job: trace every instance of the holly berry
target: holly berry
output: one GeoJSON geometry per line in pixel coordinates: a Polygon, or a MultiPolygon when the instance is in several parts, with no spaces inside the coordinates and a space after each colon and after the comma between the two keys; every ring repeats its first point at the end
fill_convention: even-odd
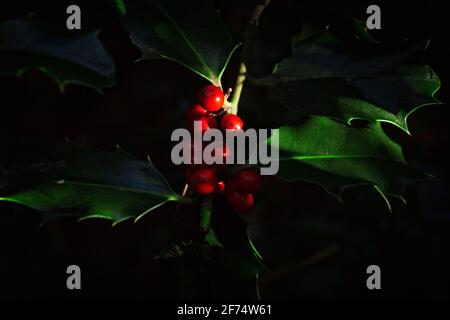
{"type": "Polygon", "coordinates": [[[245,170],[239,172],[232,177],[231,182],[232,187],[238,191],[242,193],[254,193],[258,191],[261,187],[262,181],[261,176],[257,173],[253,171],[249,170],[245,170]]]}
{"type": "Polygon", "coordinates": [[[190,175],[189,182],[190,187],[197,193],[203,195],[208,195],[212,193],[216,190],[217,182],[217,177],[215,172],[210,169],[206,168],[204,169],[199,169],[195,171],[190,175]]]}
{"type": "Polygon", "coordinates": [[[200,89],[198,96],[198,99],[200,103],[206,110],[211,112],[215,112],[222,108],[224,101],[224,94],[220,88],[213,85],[207,85],[200,89]]]}
{"type": "MultiPolygon", "coordinates": [[[[253,193],[259,190],[261,185],[261,177],[255,172],[248,170],[237,173],[227,182],[227,188],[224,181],[218,181],[216,171],[220,172],[222,164],[208,165],[204,163],[199,164],[195,164],[195,145],[191,143],[191,149],[192,153],[191,157],[192,163],[187,166],[186,175],[186,179],[189,185],[194,192],[201,195],[209,195],[215,192],[224,193],[227,200],[232,209],[239,212],[245,212],[252,208],[254,201],[253,193]]],[[[205,85],[199,92],[199,104],[195,104],[189,108],[186,115],[190,127],[195,130],[195,121],[200,121],[200,130],[203,132],[213,128],[217,128],[216,115],[212,112],[216,112],[223,107],[225,98],[221,89],[213,85],[205,85]]],[[[226,114],[221,118],[220,126],[222,130],[230,130],[235,131],[243,129],[244,125],[242,120],[239,116],[232,114],[226,114]]],[[[216,148],[210,151],[213,158],[218,151],[226,164],[226,158],[232,156],[231,151],[224,142],[223,148],[216,148]]]]}
{"type": "Polygon", "coordinates": [[[202,133],[208,130],[214,128],[218,128],[216,119],[212,116],[208,114],[205,115],[201,116],[199,116],[191,121],[189,123],[190,127],[192,131],[195,130],[195,121],[199,121],[201,122],[200,127],[200,129],[202,133]]]}
{"type": "Polygon", "coordinates": [[[209,167],[205,164],[190,164],[186,166],[185,173],[185,179],[188,183],[189,182],[192,175],[192,174],[198,170],[207,168],[209,167]]]}
{"type": "Polygon", "coordinates": [[[187,119],[189,123],[193,122],[195,120],[205,116],[208,114],[208,111],[198,104],[194,104],[187,110],[186,115],[187,119]]]}
{"type": "Polygon", "coordinates": [[[241,193],[233,189],[228,189],[226,192],[226,198],[228,203],[232,209],[238,212],[245,212],[251,209],[253,205],[254,201],[253,195],[251,194],[247,194],[241,193]]]}
{"type": "Polygon", "coordinates": [[[201,125],[200,128],[201,132],[205,132],[207,130],[211,128],[218,128],[216,119],[212,116],[208,114],[208,111],[198,104],[195,104],[188,109],[186,114],[189,126],[190,126],[191,130],[195,130],[194,121],[201,121],[201,125]]]}
{"type": "Polygon", "coordinates": [[[242,120],[239,116],[232,114],[227,114],[225,115],[224,115],[220,123],[220,127],[224,130],[229,130],[236,131],[244,128],[244,124],[242,120]]]}
{"type": "Polygon", "coordinates": [[[217,184],[217,189],[219,193],[223,193],[225,190],[225,183],[223,181],[219,181],[217,184]]]}

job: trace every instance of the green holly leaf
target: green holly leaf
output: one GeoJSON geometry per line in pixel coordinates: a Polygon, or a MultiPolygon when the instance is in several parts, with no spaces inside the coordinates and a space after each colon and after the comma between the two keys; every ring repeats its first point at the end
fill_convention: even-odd
{"type": "Polygon", "coordinates": [[[390,207],[388,196],[402,197],[403,190],[408,181],[430,178],[429,176],[408,167],[404,159],[400,146],[389,138],[383,131],[380,123],[375,123],[363,128],[356,128],[337,122],[326,117],[312,117],[302,124],[294,126],[287,125],[279,128],[279,141],[270,137],[269,143],[278,148],[280,152],[278,175],[287,180],[301,180],[319,184],[329,192],[340,199],[342,192],[348,188],[363,185],[373,186],[390,207]]]}
{"type": "Polygon", "coordinates": [[[164,58],[178,62],[208,80],[216,86],[220,86],[220,79],[236,46],[233,43],[229,34],[211,1],[207,0],[184,1],[170,0],[137,0],[128,2],[118,1],[111,2],[116,9],[133,42],[142,51],[142,59],[159,58],[164,58]]]}
{"type": "Polygon", "coordinates": [[[439,103],[433,96],[440,86],[440,81],[430,66],[417,62],[416,57],[423,54],[428,43],[414,44],[403,50],[387,54],[380,51],[380,48],[372,43],[369,48],[349,49],[339,40],[334,37],[327,31],[318,36],[306,39],[295,44],[293,48],[293,54],[276,65],[272,74],[268,79],[260,79],[260,83],[272,86],[276,97],[284,104],[290,108],[307,115],[317,115],[337,118],[349,122],[354,119],[363,119],[373,122],[382,121],[389,122],[408,132],[407,117],[419,108],[427,105],[439,103]]]}
{"type": "Polygon", "coordinates": [[[24,185],[19,192],[0,198],[0,200],[19,203],[37,210],[64,213],[69,215],[78,214],[81,218],[98,217],[110,219],[116,223],[133,217],[137,220],[147,213],[169,201],[183,201],[184,198],[176,194],[170,187],[166,180],[150,161],[146,162],[135,158],[120,149],[113,153],[89,149],[69,143],[63,153],[56,161],[34,165],[30,170],[26,170],[22,173],[22,177],[15,177],[24,185]]]}
{"type": "Polygon", "coordinates": [[[18,19],[0,22],[0,75],[14,75],[19,76],[29,69],[38,69],[52,78],[58,85],[61,91],[64,91],[65,86],[70,83],[88,86],[100,91],[101,88],[108,87],[115,84],[115,66],[111,57],[98,38],[97,33],[93,32],[84,34],[72,33],[66,30],[62,30],[30,20],[18,19]]]}

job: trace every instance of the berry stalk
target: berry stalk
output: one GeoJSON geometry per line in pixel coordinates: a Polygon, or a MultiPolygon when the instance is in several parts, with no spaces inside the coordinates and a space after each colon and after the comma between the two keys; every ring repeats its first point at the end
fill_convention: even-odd
{"type": "Polygon", "coordinates": [[[236,80],[235,87],[233,91],[233,94],[229,111],[232,114],[236,115],[238,112],[238,106],[242,91],[246,78],[246,74],[247,70],[243,61],[240,65],[238,76],[236,80]]]}

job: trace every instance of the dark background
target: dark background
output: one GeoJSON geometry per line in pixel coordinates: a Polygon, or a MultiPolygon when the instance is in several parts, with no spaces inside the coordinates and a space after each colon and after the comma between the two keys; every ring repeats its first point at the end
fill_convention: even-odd
{"type": "MultiPolygon", "coordinates": [[[[450,298],[450,227],[448,169],[448,104],[421,109],[409,118],[411,138],[387,125],[388,132],[405,146],[405,154],[411,165],[434,175],[433,181],[407,189],[407,206],[395,201],[392,214],[352,192],[346,195],[344,204],[340,203],[317,186],[301,182],[287,183],[274,178],[265,178],[263,191],[256,197],[256,208],[244,217],[236,216],[218,198],[213,224],[228,253],[247,251],[245,229],[249,221],[258,236],[258,247],[272,270],[291,266],[330,246],[338,245],[341,249],[338,254],[307,268],[295,269],[288,273],[280,273],[261,288],[263,297],[289,299],[318,297],[333,298],[450,298]],[[382,290],[374,293],[365,289],[366,267],[371,264],[380,265],[382,272],[382,290]]],[[[7,77],[0,79],[1,104],[0,125],[0,166],[15,169],[45,158],[52,149],[64,143],[64,136],[83,145],[112,151],[116,143],[129,152],[142,158],[149,154],[157,168],[166,176],[175,190],[181,192],[184,181],[183,169],[175,167],[170,160],[170,134],[176,128],[185,126],[184,111],[195,99],[197,91],[206,81],[186,69],[169,61],[157,60],[134,63],[139,55],[106,1],[5,1],[0,19],[26,16],[31,10],[36,17],[60,27],[65,27],[67,4],[79,4],[82,11],[82,32],[101,29],[100,37],[110,52],[117,66],[117,85],[100,94],[90,89],[69,84],[63,95],[49,78],[32,70],[19,78],[7,77]]],[[[134,224],[128,221],[113,228],[107,221],[91,220],[76,223],[74,218],[52,219],[41,225],[41,213],[10,203],[0,203],[0,298],[155,298],[172,299],[180,297],[180,283],[170,262],[152,259],[166,244],[172,233],[175,205],[166,204],[134,224]],[[76,264],[82,268],[82,291],[66,290],[66,266],[76,264]]],[[[329,25],[336,33],[344,35],[348,27],[348,15],[365,20],[368,4],[379,4],[382,11],[382,30],[373,33],[385,47],[399,47],[404,39],[415,40],[432,39],[426,57],[443,84],[436,98],[449,102],[449,40],[450,22],[444,1],[399,1],[366,3],[362,1],[289,1],[273,0],[264,13],[252,43],[252,61],[248,67],[257,76],[267,76],[275,64],[290,53],[290,38],[299,32],[304,21],[320,26],[329,25]]],[[[285,111],[266,90],[246,84],[239,112],[248,127],[272,128],[281,123],[280,114],[285,111]]],[[[242,35],[255,1],[215,1],[235,41],[242,41],[242,35]]],[[[240,284],[225,272],[220,274],[225,289],[218,297],[241,297],[240,284]]],[[[237,54],[223,77],[224,87],[233,86],[238,64],[237,54]]],[[[211,298],[210,291],[199,288],[192,297],[211,298]]],[[[200,288],[203,280],[196,276],[200,288]]]]}

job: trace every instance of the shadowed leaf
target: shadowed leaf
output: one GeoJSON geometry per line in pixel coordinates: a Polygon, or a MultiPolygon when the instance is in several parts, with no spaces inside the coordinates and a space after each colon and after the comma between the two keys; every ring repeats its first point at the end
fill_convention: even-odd
{"type": "Polygon", "coordinates": [[[284,104],[290,108],[306,115],[318,115],[341,119],[349,123],[353,119],[364,119],[372,122],[381,121],[389,122],[408,132],[407,119],[410,114],[422,106],[439,103],[433,96],[440,86],[440,80],[429,66],[416,61],[417,56],[422,55],[427,43],[417,43],[401,51],[386,53],[381,52],[380,48],[373,46],[371,50],[351,50],[327,31],[319,36],[308,38],[295,44],[292,56],[283,60],[277,65],[269,79],[260,82],[273,86],[276,97],[284,104]]]}
{"type": "Polygon", "coordinates": [[[91,87],[98,90],[115,84],[115,66],[109,54],[99,40],[96,33],[78,34],[71,34],[34,21],[17,19],[0,22],[0,75],[20,75],[30,69],[40,70],[52,78],[63,92],[65,86],[70,83],[91,87]]]}

